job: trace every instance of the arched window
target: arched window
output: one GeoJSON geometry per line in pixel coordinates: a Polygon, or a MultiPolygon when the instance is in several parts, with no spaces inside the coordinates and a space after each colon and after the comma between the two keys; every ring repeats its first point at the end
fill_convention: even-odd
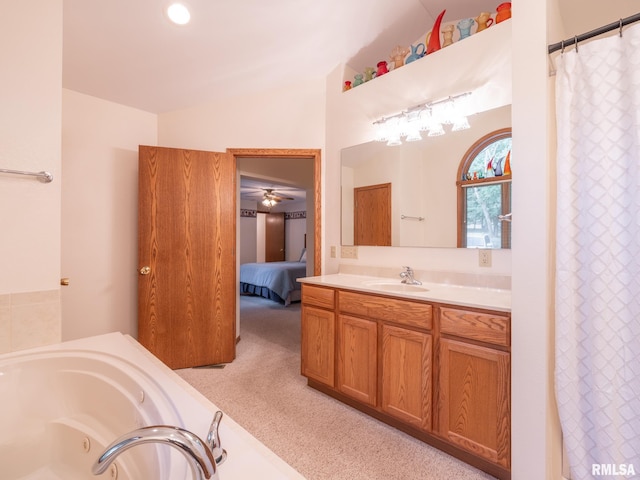
{"type": "Polygon", "coordinates": [[[511,127],[489,133],[481,138],[468,149],[460,163],[457,180],[458,196],[458,247],[469,248],[511,248],[511,127]]]}

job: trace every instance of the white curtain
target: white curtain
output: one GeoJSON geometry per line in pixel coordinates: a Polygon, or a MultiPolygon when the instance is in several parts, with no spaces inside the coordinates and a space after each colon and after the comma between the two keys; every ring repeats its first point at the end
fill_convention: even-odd
{"type": "Polygon", "coordinates": [[[578,51],[566,52],[557,58],[556,99],[558,132],[557,186],[556,331],[556,392],[565,445],[573,479],[612,478],[640,478],[640,24],[625,28],[622,37],[616,35],[579,45],[578,51]]]}

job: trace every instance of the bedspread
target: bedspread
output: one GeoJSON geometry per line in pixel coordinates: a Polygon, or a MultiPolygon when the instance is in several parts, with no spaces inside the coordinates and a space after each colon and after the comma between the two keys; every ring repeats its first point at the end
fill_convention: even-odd
{"type": "Polygon", "coordinates": [[[240,265],[240,282],[244,283],[268,288],[274,292],[283,299],[286,299],[292,291],[300,289],[300,285],[296,281],[297,278],[306,276],[306,262],[286,261],[284,262],[248,263],[240,265]]]}

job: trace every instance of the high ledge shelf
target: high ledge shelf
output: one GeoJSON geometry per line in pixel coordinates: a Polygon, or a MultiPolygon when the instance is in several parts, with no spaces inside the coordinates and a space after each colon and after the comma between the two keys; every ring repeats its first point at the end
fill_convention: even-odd
{"type": "MultiPolygon", "coordinates": [[[[467,92],[473,92],[473,104],[475,111],[480,112],[512,104],[512,49],[511,44],[512,34],[511,19],[508,19],[410,63],[348,90],[342,93],[341,101],[345,107],[360,111],[366,114],[372,122],[380,118],[390,116],[417,105],[436,101],[467,92]]],[[[348,66],[344,66],[343,76],[345,80],[352,80],[356,72],[348,66]]]]}

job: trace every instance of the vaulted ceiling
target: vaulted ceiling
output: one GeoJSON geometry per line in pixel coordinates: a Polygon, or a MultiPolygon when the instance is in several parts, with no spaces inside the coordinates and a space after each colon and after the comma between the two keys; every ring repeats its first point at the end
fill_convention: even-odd
{"type": "Polygon", "coordinates": [[[396,45],[409,45],[421,39],[431,28],[439,13],[446,9],[444,21],[476,16],[482,11],[495,11],[497,0],[199,0],[183,0],[191,12],[191,22],[184,26],[172,25],[166,17],[165,10],[174,0],[64,0],[63,87],[154,113],[180,109],[220,98],[270,89],[313,78],[324,78],[339,64],[346,63],[358,70],[387,58],[396,45]]]}

